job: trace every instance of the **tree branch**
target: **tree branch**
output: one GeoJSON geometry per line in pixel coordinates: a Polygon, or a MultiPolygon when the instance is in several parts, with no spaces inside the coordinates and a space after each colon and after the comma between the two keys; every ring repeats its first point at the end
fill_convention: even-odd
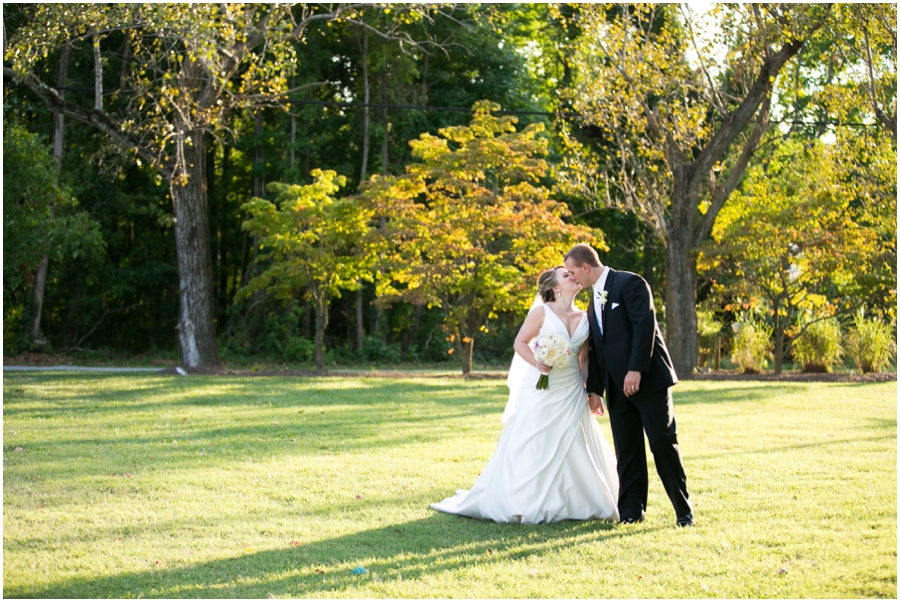
{"type": "Polygon", "coordinates": [[[74,345],[67,350],[69,352],[78,349],[79,345],[89,337],[99,326],[108,314],[124,311],[148,304],[143,301],[127,307],[114,309],[110,310],[110,309],[105,310],[103,314],[90,331],[85,335],[74,345]]]}
{"type": "MultiPolygon", "coordinates": [[[[760,106],[770,94],[774,80],[786,62],[799,52],[805,41],[789,41],[784,44],[780,50],[763,63],[755,80],[743,101],[733,112],[726,116],[726,121],[702,150],[695,163],[695,170],[691,178],[705,177],[718,159],[723,155],[753,117],[760,106]]],[[[696,186],[697,182],[691,181],[690,186],[696,186]]]]}
{"type": "Polygon", "coordinates": [[[753,132],[744,146],[741,154],[729,174],[724,185],[714,191],[712,201],[701,222],[695,234],[694,246],[699,246],[711,231],[716,218],[727,200],[740,182],[750,161],[758,148],[763,135],[769,126],[769,113],[771,97],[767,96],[758,114],[753,132]]]}
{"type": "Polygon", "coordinates": [[[863,26],[863,30],[865,46],[865,60],[869,82],[868,93],[872,106],[877,118],[890,130],[895,138],[897,137],[896,118],[896,105],[893,118],[889,118],[882,110],[878,103],[875,93],[876,88],[873,70],[873,63],[867,25],[863,26]]]}
{"type": "Polygon", "coordinates": [[[697,43],[692,22],[688,14],[684,14],[686,9],[690,14],[690,9],[689,5],[681,4],[680,9],[687,25],[691,43],[697,55],[700,67],[709,87],[711,94],[710,101],[722,116],[726,115],[727,111],[715,84],[710,74],[697,43]]]}
{"type": "Polygon", "coordinates": [[[118,143],[126,148],[134,150],[138,155],[152,164],[157,164],[156,158],[145,146],[122,130],[119,124],[104,112],[86,108],[68,101],[61,97],[58,91],[41,82],[34,74],[20,74],[7,67],[3,67],[3,75],[20,82],[40,98],[50,111],[64,115],[91,126],[110,137],[118,143]]]}

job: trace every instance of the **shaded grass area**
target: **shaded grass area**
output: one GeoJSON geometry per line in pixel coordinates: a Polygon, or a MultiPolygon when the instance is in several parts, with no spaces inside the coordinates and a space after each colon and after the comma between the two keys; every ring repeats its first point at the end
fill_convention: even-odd
{"type": "Polygon", "coordinates": [[[496,445],[506,392],[503,382],[432,379],[329,379],[133,376],[4,374],[4,593],[5,597],[78,598],[122,597],[507,598],[896,597],[896,382],[864,384],[685,381],[676,387],[676,417],[698,526],[680,531],[658,479],[652,477],[647,522],[636,526],[573,522],[550,525],[500,525],[436,513],[428,505],[472,484],[496,445]]]}

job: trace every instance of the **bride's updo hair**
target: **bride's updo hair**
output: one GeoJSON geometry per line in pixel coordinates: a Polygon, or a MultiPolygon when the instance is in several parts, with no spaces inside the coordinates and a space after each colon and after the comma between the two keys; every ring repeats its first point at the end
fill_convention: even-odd
{"type": "Polygon", "coordinates": [[[542,273],[538,279],[538,292],[541,298],[545,302],[550,302],[555,300],[555,294],[553,288],[559,283],[555,272],[560,268],[565,269],[565,266],[560,265],[549,269],[542,273]]]}

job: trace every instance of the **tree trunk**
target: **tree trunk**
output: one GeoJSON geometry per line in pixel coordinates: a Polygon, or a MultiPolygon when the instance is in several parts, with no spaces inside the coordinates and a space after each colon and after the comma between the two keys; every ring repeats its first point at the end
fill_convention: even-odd
{"type": "Polygon", "coordinates": [[[256,146],[254,150],[253,163],[254,172],[258,174],[253,176],[252,191],[252,196],[259,198],[263,198],[265,193],[265,178],[258,175],[263,169],[264,153],[264,148],[262,140],[262,136],[264,124],[264,118],[262,108],[256,110],[255,119],[255,128],[256,146]]]}
{"type": "Polygon", "coordinates": [[[364,315],[364,290],[362,286],[356,292],[355,308],[356,322],[356,345],[357,349],[362,350],[364,346],[364,325],[363,321],[364,315]]]}
{"type": "Polygon", "coordinates": [[[218,213],[217,221],[219,225],[216,235],[216,243],[219,248],[219,271],[215,274],[218,281],[218,295],[222,302],[219,305],[219,314],[215,322],[221,326],[228,323],[228,310],[233,294],[228,288],[228,224],[229,218],[237,218],[237,215],[230,215],[228,211],[228,184],[231,173],[231,144],[222,144],[222,166],[218,189],[219,193],[215,203],[218,213]]]}
{"type": "Polygon", "coordinates": [[[316,314],[315,319],[315,368],[317,373],[323,373],[325,370],[325,333],[328,323],[328,304],[322,292],[318,290],[314,290],[314,297],[316,314]]]}
{"type": "Polygon", "coordinates": [[[370,87],[368,67],[368,34],[367,30],[363,30],[363,36],[361,44],[364,93],[363,122],[362,143],[362,153],[360,177],[360,184],[366,180],[367,175],[370,138],[370,107],[368,106],[370,102],[370,87]]]}
{"type": "Polygon", "coordinates": [[[33,294],[34,310],[34,316],[31,329],[31,339],[37,344],[40,333],[42,310],[46,279],[49,263],[49,255],[45,254],[41,258],[35,274],[33,294]]]}
{"type": "Polygon", "coordinates": [[[699,351],[696,311],[696,298],[697,278],[695,258],[693,252],[693,209],[696,205],[692,200],[684,197],[693,194],[685,188],[688,179],[685,174],[686,168],[682,167],[675,175],[671,220],[667,241],[666,255],[665,302],[666,343],[679,378],[690,378],[697,363],[699,351]]]}
{"type": "MultiPolygon", "coordinates": [[[[387,108],[383,106],[380,110],[383,136],[381,150],[381,176],[387,176],[389,172],[388,166],[389,154],[389,138],[387,112],[387,108]]],[[[384,306],[377,302],[375,320],[370,335],[377,338],[381,336],[384,316],[384,306]]],[[[386,104],[388,100],[386,96],[386,75],[382,72],[379,82],[379,94],[382,104],[386,104]]],[[[386,216],[382,215],[379,219],[379,226],[382,231],[386,228],[386,216]]],[[[384,277],[384,270],[380,267],[379,269],[380,277],[384,277]]],[[[382,57],[384,60],[384,48],[382,48],[382,57]]]]}
{"type": "Polygon", "coordinates": [[[175,216],[175,234],[179,276],[180,302],[178,328],[184,366],[194,368],[213,366],[218,364],[215,338],[214,307],[214,287],[210,246],[207,192],[205,172],[205,138],[203,129],[195,129],[186,134],[193,144],[185,142],[182,146],[186,179],[180,179],[174,175],[170,181],[170,188],[173,199],[175,216]]]}
{"type": "MultiPolygon", "coordinates": [[[[36,342],[40,334],[43,301],[47,274],[49,266],[49,254],[44,254],[41,258],[35,276],[33,294],[33,303],[34,315],[31,330],[31,339],[36,342]]],[[[53,154],[57,168],[55,178],[58,186],[62,165],[65,142],[65,118],[61,112],[54,112],[54,141],[53,154]]],[[[64,44],[61,49],[57,83],[60,97],[65,98],[64,90],[67,78],[67,72],[70,54],[70,45],[64,44]]]]}
{"type": "Polygon", "coordinates": [[[303,334],[304,338],[309,339],[312,329],[311,319],[313,310],[311,302],[307,300],[305,303],[304,312],[303,330],[303,334]]]}
{"type": "Polygon", "coordinates": [[[218,275],[222,268],[222,224],[220,220],[221,213],[219,206],[221,201],[217,190],[216,171],[216,143],[213,137],[208,137],[206,141],[205,175],[206,179],[210,236],[210,250],[212,266],[215,315],[216,324],[226,324],[225,310],[222,303],[226,298],[218,289],[218,275]]]}
{"type": "MultiPolygon", "coordinates": [[[[368,31],[363,29],[361,46],[364,92],[363,128],[362,137],[362,154],[360,170],[360,184],[366,181],[367,176],[370,141],[370,89],[368,62],[368,31]]],[[[356,293],[355,315],[356,319],[356,346],[358,350],[362,350],[364,346],[364,294],[363,281],[359,280],[360,287],[356,293]]]]}
{"type": "Polygon", "coordinates": [[[133,42],[129,31],[125,33],[124,47],[122,53],[119,88],[120,92],[122,92],[128,88],[129,75],[131,63],[133,56],[133,42]]]}
{"type": "Polygon", "coordinates": [[[472,373],[473,359],[474,340],[472,337],[468,337],[468,342],[464,342],[465,338],[460,341],[460,348],[461,352],[460,361],[462,369],[462,374],[465,378],[472,373]]]}
{"type": "MultiPolygon", "coordinates": [[[[292,112],[290,114],[290,132],[289,155],[288,159],[289,165],[289,170],[292,174],[292,177],[296,166],[296,145],[297,123],[296,115],[292,112]]],[[[292,90],[295,86],[295,78],[291,76],[290,83],[290,87],[292,90]]]]}
{"type": "Polygon", "coordinates": [[[100,40],[99,36],[95,34],[93,38],[94,74],[95,78],[94,87],[94,97],[95,95],[94,107],[96,111],[102,111],[103,107],[102,92],[103,92],[102,83],[102,63],[100,49],[100,40]]]}
{"type": "Polygon", "coordinates": [[[425,53],[423,57],[423,64],[421,70],[420,100],[420,104],[424,106],[428,106],[428,81],[429,59],[429,54],[425,53]]]}
{"type": "Polygon", "coordinates": [[[775,310],[773,334],[774,342],[774,375],[781,375],[783,371],[784,358],[785,354],[784,344],[785,326],[785,322],[778,314],[778,308],[776,305],[775,310]]]}
{"type": "MultiPolygon", "coordinates": [[[[381,172],[384,177],[389,174],[389,133],[390,126],[388,120],[388,111],[386,107],[382,107],[380,111],[382,130],[383,134],[381,150],[381,172]]],[[[386,91],[386,77],[383,73],[380,82],[380,95],[382,104],[387,104],[389,100],[386,91]]]]}

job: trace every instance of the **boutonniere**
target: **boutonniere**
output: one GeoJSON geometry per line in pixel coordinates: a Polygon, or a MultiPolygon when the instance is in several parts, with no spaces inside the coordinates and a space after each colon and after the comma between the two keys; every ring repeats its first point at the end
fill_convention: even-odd
{"type": "Polygon", "coordinates": [[[604,290],[597,292],[597,299],[601,306],[602,307],[606,305],[608,295],[608,291],[604,290]]]}

